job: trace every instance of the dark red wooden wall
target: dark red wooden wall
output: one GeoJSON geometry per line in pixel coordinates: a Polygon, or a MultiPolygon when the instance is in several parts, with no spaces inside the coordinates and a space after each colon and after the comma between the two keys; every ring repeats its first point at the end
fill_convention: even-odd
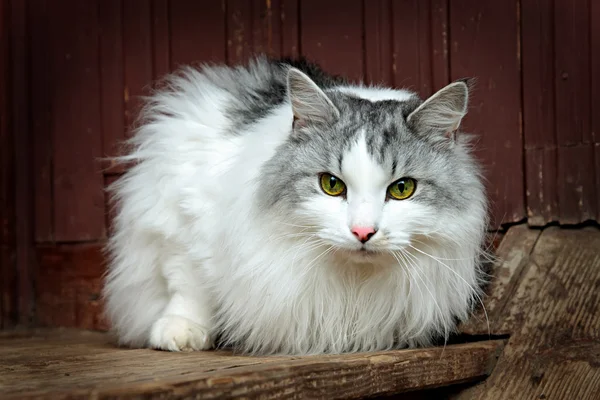
{"type": "Polygon", "coordinates": [[[260,51],[276,56],[309,56],[330,72],[343,74],[353,79],[411,88],[426,96],[453,80],[468,76],[478,78],[464,129],[478,135],[477,152],[485,167],[492,207],[492,228],[524,220],[537,227],[554,221],[569,225],[600,218],[600,113],[592,106],[600,101],[600,2],[589,0],[334,0],[237,0],[209,1],[169,0],[0,0],[0,219],[2,223],[0,257],[2,324],[39,324],[104,328],[99,300],[103,259],[100,249],[105,240],[110,217],[103,188],[124,171],[99,161],[104,156],[117,154],[119,142],[126,137],[140,107],[140,97],[157,79],[181,64],[206,61],[237,63],[260,51]]]}

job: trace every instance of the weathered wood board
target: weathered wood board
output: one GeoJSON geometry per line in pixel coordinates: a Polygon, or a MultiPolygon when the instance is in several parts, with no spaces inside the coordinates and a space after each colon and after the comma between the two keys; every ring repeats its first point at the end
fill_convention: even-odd
{"type": "MultiPolygon", "coordinates": [[[[460,393],[457,399],[483,399],[487,400],[504,399],[600,399],[600,230],[595,227],[579,229],[560,229],[553,226],[542,231],[537,238],[534,231],[517,227],[509,231],[501,247],[506,258],[497,269],[498,277],[487,300],[488,313],[492,316],[491,334],[509,334],[510,338],[494,372],[484,383],[460,393]]],[[[484,326],[475,323],[471,328],[471,333],[482,333],[484,326]]]]}
{"type": "Polygon", "coordinates": [[[503,346],[503,341],[489,341],[436,348],[343,355],[296,357],[255,357],[237,356],[225,351],[182,353],[172,353],[143,349],[133,350],[116,348],[105,334],[82,331],[51,331],[30,336],[0,334],[0,399],[46,398],[50,399],[103,398],[151,398],[172,399],[193,396],[197,398],[308,398],[312,399],[359,398],[381,394],[390,394],[481,379],[490,373],[503,346]]]}

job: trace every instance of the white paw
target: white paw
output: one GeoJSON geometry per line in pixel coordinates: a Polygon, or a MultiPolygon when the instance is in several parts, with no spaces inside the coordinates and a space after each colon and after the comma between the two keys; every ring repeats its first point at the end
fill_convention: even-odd
{"type": "Polygon", "coordinates": [[[150,346],[157,349],[172,351],[185,351],[206,350],[211,348],[213,344],[208,332],[208,329],[186,318],[174,315],[168,315],[160,319],[153,324],[150,336],[150,346]]]}

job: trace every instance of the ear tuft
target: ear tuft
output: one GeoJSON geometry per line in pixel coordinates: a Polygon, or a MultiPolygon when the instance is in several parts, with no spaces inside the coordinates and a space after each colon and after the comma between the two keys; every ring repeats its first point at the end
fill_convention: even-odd
{"type": "Polygon", "coordinates": [[[310,123],[321,124],[333,123],[339,116],[339,111],[327,96],[306,74],[295,68],[290,68],[287,77],[287,82],[288,94],[292,108],[294,117],[294,123],[300,126],[305,126],[310,123]]]}
{"type": "Polygon", "coordinates": [[[418,133],[429,135],[435,135],[439,138],[448,138],[453,140],[463,118],[467,114],[469,91],[474,82],[471,78],[454,82],[441,89],[424,102],[407,117],[407,123],[415,129],[418,133]]]}

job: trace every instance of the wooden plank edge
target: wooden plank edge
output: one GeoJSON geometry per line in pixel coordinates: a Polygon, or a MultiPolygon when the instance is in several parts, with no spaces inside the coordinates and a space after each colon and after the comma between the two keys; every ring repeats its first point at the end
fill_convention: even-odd
{"type": "Polygon", "coordinates": [[[98,399],[119,398],[176,399],[193,397],[197,398],[268,397],[325,399],[340,398],[362,398],[366,396],[394,394],[482,380],[491,374],[505,346],[504,340],[494,340],[432,348],[341,355],[300,357],[296,359],[275,364],[253,365],[181,377],[160,381],[125,384],[107,388],[53,392],[39,391],[15,394],[14,399],[76,399],[91,398],[98,399]]]}

